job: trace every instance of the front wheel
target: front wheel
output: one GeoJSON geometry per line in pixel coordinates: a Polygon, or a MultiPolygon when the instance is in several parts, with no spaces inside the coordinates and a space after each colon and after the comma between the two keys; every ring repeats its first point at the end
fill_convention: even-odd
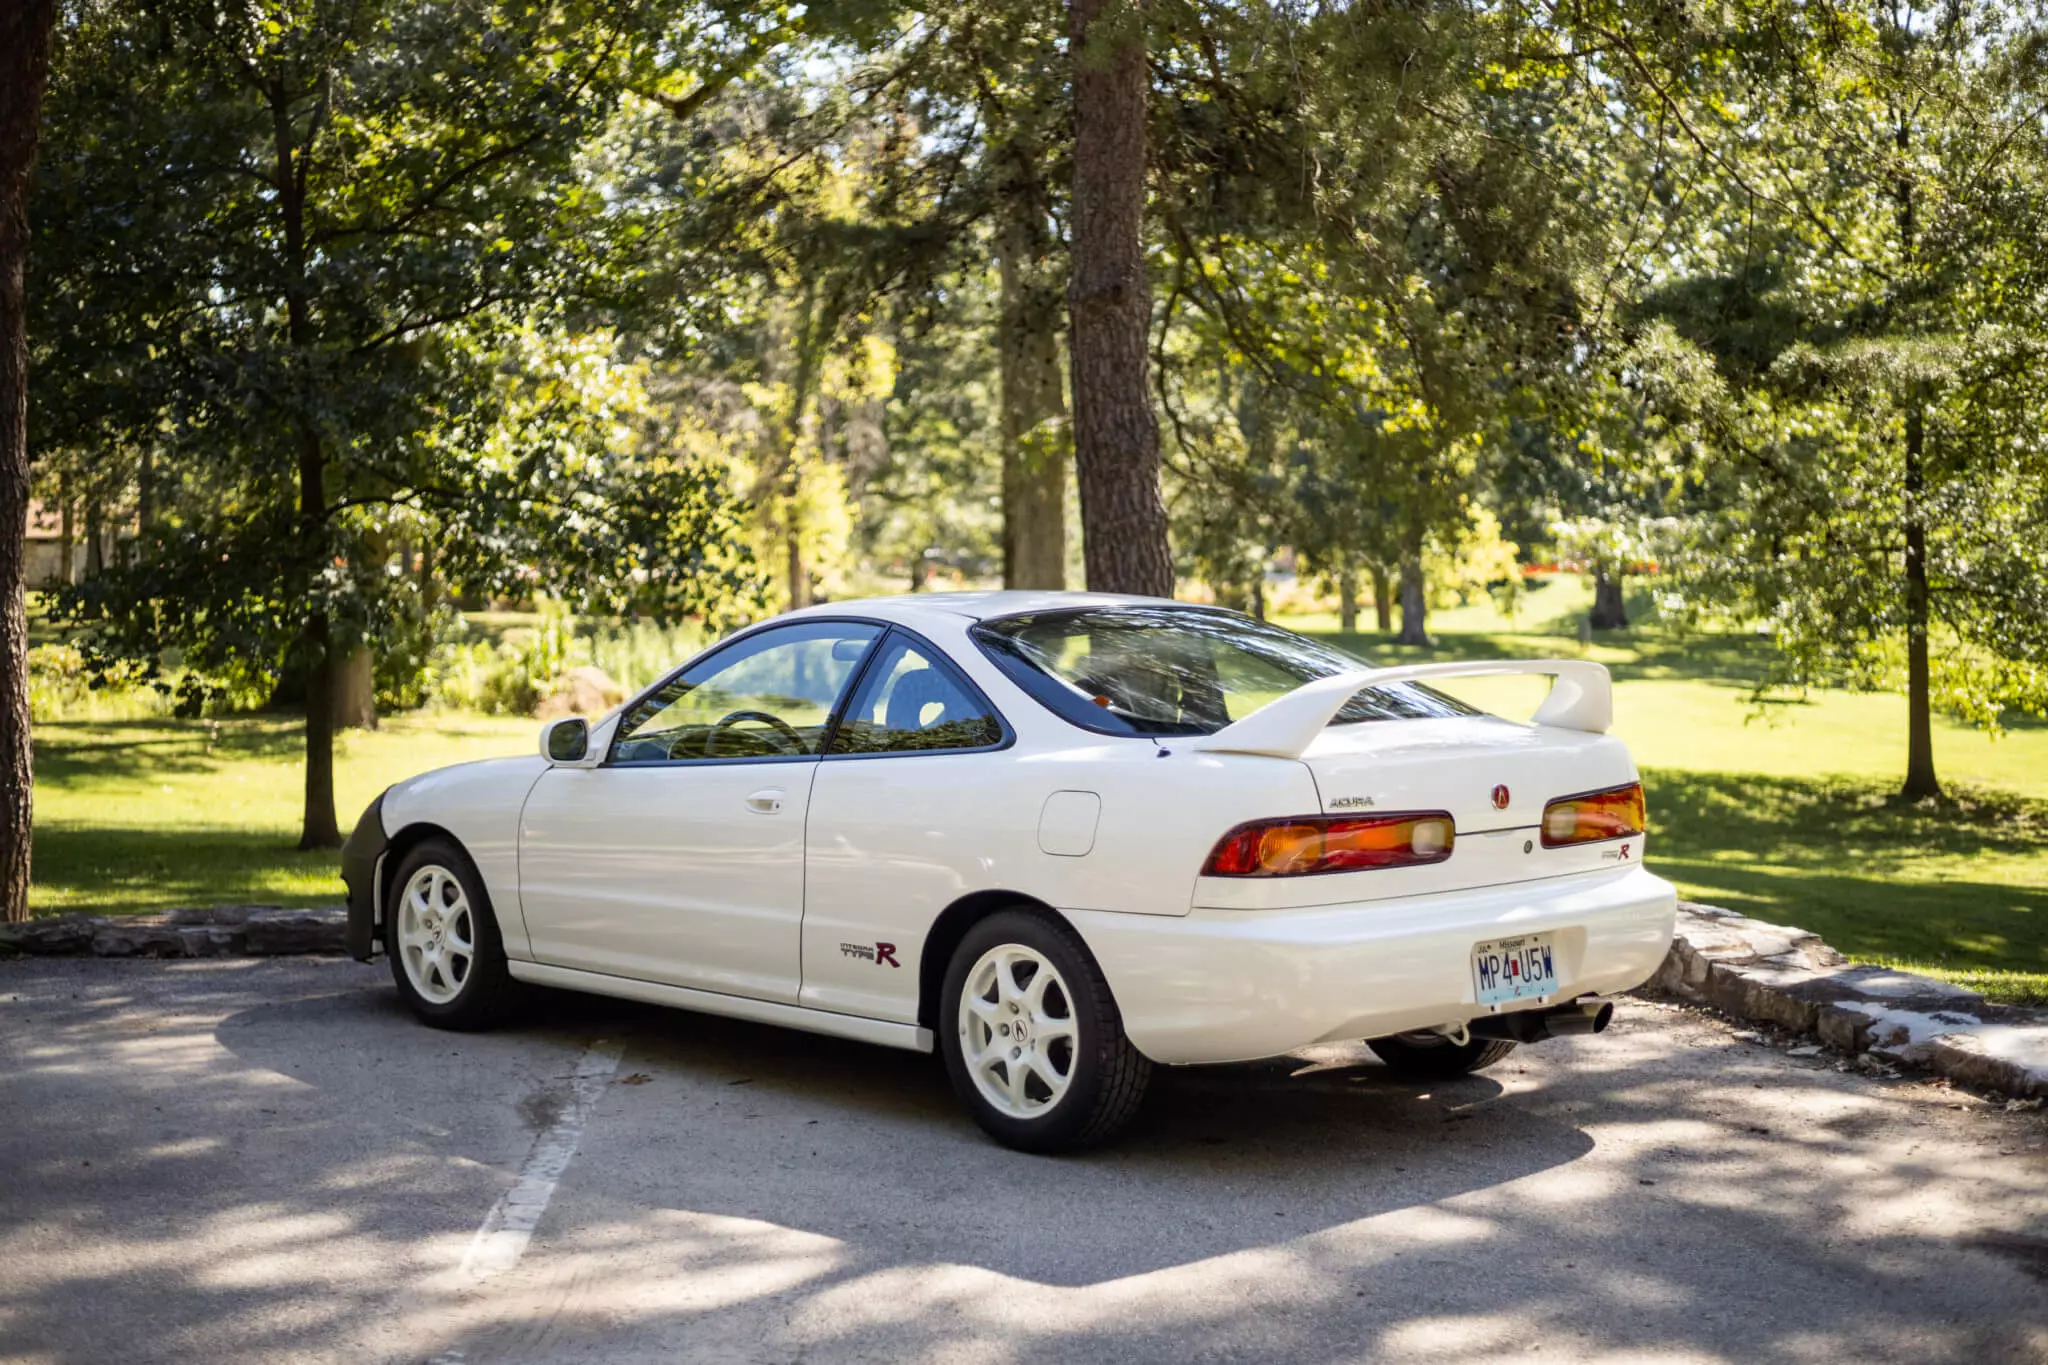
{"type": "Polygon", "coordinates": [[[1513,1041],[1472,1037],[1462,1044],[1442,1034],[1423,1032],[1368,1040],[1368,1045],[1397,1076],[1413,1080],[1444,1080],[1475,1072],[1498,1063],[1513,1052],[1517,1044],[1513,1041]]]}
{"type": "Polygon", "coordinates": [[[1082,942],[1070,927],[1042,914],[1018,910],[997,913],[974,926],[959,945],[946,972],[939,1029],[944,1060],[954,1088],[985,1132],[1008,1147],[1035,1153],[1069,1152],[1108,1140],[1136,1116],[1152,1066],[1128,1041],[1108,985],[1082,942]]]}
{"type": "Polygon", "coordinates": [[[431,839],[408,852],[394,875],[385,914],[386,948],[400,995],[423,1022],[451,1030],[474,1030],[494,1026],[508,1014],[518,989],[510,974],[495,919],[480,877],[462,851],[443,839],[431,839]]]}

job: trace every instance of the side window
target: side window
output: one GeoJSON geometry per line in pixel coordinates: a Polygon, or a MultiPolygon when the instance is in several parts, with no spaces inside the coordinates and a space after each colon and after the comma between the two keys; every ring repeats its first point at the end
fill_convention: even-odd
{"type": "Polygon", "coordinates": [[[703,660],[635,704],[622,718],[610,757],[615,764],[709,761],[818,754],[835,708],[861,660],[881,632],[879,627],[843,621],[796,624],[755,634],[703,660]]]}
{"type": "Polygon", "coordinates": [[[902,635],[894,635],[884,647],[847,712],[830,752],[838,754],[931,752],[985,747],[1001,742],[1003,729],[992,710],[958,678],[952,667],[935,661],[902,635]]]}

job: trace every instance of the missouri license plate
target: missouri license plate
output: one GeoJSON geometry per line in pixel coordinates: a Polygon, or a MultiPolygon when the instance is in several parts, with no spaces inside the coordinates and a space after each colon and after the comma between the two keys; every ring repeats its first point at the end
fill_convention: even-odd
{"type": "Polygon", "coordinates": [[[1482,943],[1474,947],[1472,963],[1477,1002],[1483,1005],[1494,1005],[1552,995],[1558,991],[1552,936],[1548,934],[1532,934],[1482,943]]]}

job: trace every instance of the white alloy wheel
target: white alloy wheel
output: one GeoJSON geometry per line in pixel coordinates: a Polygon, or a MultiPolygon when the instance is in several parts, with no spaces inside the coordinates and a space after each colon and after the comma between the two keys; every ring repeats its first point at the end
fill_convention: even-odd
{"type": "Polygon", "coordinates": [[[438,1006],[453,1002],[461,993],[476,961],[476,919],[460,880],[446,868],[431,864],[420,868],[406,884],[399,898],[396,939],[407,980],[423,999],[438,1006]]]}
{"type": "Polygon", "coordinates": [[[997,1111],[1012,1118],[1031,1119],[1046,1115],[1061,1102],[1073,1080],[1081,1039],[1073,999],[1066,983],[1049,959],[1032,947],[1011,943],[991,948],[969,969],[959,1001],[958,1022],[962,1059],[977,1091],[997,1111]]]}

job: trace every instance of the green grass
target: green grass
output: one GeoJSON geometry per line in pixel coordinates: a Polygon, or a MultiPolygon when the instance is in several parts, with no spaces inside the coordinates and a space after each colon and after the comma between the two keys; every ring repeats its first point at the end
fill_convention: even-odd
{"type": "MultiPolygon", "coordinates": [[[[148,720],[38,724],[35,729],[37,780],[32,909],[39,914],[76,910],[117,913],[195,904],[258,903],[294,906],[335,903],[343,897],[337,854],[296,852],[304,777],[301,730],[294,719],[264,717],[218,721],[148,720]]],[[[377,732],[347,732],[338,740],[336,800],[345,831],[378,792],[400,778],[451,762],[530,751],[537,729],[531,721],[444,715],[390,720],[377,732]]]]}
{"type": "MultiPolygon", "coordinates": [[[[1514,621],[1484,603],[1434,615],[1435,650],[1399,649],[1372,635],[1339,636],[1330,617],[1287,619],[1381,663],[1426,658],[1581,656],[1607,663],[1616,676],[1616,731],[1630,743],[1649,785],[1652,814],[1651,864],[1691,897],[1815,931],[1852,956],[1942,974],[2002,1000],[2048,1002],[2048,725],[2017,722],[1999,739],[1945,721],[1936,728],[1937,762],[1955,800],[1906,808],[1889,799],[1903,771],[1905,714],[1902,698],[1831,691],[1757,710],[1748,691],[1766,661],[1760,641],[1730,635],[1675,641],[1652,628],[1600,637],[1581,650],[1575,627],[1587,595],[1576,581],[1562,580],[1529,595],[1514,621]]],[[[298,725],[288,718],[259,717],[209,723],[154,719],[37,724],[36,911],[127,911],[197,903],[331,904],[342,896],[335,855],[295,853],[303,776],[298,725]]],[[[345,826],[389,782],[451,761],[529,751],[532,722],[440,713],[388,720],[380,732],[345,734],[339,744],[337,798],[345,826]]],[[[1526,715],[1543,695],[1541,679],[1460,682],[1451,689],[1503,714],[1526,715]]],[[[525,621],[509,616],[482,623],[491,632],[517,630],[525,621]]]]}

